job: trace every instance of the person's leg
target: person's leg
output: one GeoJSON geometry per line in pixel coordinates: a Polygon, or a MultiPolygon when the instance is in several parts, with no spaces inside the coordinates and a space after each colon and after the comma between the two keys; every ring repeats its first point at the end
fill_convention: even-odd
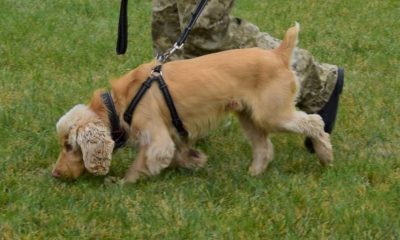
{"type": "MultiPolygon", "coordinates": [[[[152,36],[154,55],[165,53],[168,49],[172,47],[175,42],[178,38],[181,32],[178,12],[176,0],[152,0],[152,36]]],[[[181,58],[181,52],[177,51],[173,57],[173,58],[177,59],[181,58]]]]}
{"type": "MultiPolygon", "coordinates": [[[[325,132],[330,133],[332,132],[335,124],[339,103],[339,99],[343,88],[344,82],[344,72],[343,68],[338,68],[337,77],[337,81],[334,89],[328,101],[323,107],[322,109],[317,112],[322,118],[323,119],[325,124],[324,128],[325,132]]],[[[306,138],[305,141],[305,145],[308,150],[312,153],[316,152],[315,151],[312,142],[310,138],[306,138]]]]}
{"type": "MultiPolygon", "coordinates": [[[[189,35],[183,48],[183,57],[187,59],[207,54],[221,51],[229,48],[223,40],[227,36],[230,22],[229,12],[233,5],[233,0],[209,0],[189,35]]],[[[190,20],[193,12],[196,6],[196,0],[177,0],[178,11],[181,31],[182,29],[182,32],[190,20]]]]}

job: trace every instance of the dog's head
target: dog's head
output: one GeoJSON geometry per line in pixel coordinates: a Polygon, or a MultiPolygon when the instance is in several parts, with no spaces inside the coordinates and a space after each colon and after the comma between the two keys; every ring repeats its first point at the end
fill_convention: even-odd
{"type": "Polygon", "coordinates": [[[82,175],[85,169],[96,175],[104,175],[108,173],[114,146],[114,142],[111,138],[109,129],[96,113],[91,110],[88,106],[82,105],[77,105],[59,119],[56,126],[58,135],[62,148],[55,166],[52,172],[53,177],[65,179],[75,179],[82,175]]]}

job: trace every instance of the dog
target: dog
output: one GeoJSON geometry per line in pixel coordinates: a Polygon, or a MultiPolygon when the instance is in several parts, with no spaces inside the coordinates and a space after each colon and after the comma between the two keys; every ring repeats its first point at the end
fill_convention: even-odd
{"type": "MultiPolygon", "coordinates": [[[[329,134],[324,131],[324,124],[320,116],[296,110],[295,101],[299,85],[291,66],[293,51],[297,44],[299,25],[294,26],[288,29],[283,40],[278,48],[270,50],[255,48],[230,50],[198,57],[193,59],[168,62],[163,65],[163,75],[185,128],[189,134],[188,139],[182,139],[172,124],[168,108],[161,92],[156,86],[152,85],[137,106],[131,123],[124,122],[123,113],[143,82],[148,78],[153,68],[158,64],[154,61],[141,65],[120,78],[111,82],[112,88],[111,93],[115,107],[123,128],[128,132],[130,141],[132,140],[140,147],[135,160],[129,168],[123,180],[125,182],[135,182],[145,177],[157,175],[166,167],[182,167],[197,170],[205,165],[207,158],[204,153],[192,147],[196,140],[204,135],[217,125],[217,121],[232,111],[237,117],[252,146],[253,159],[248,171],[254,176],[263,173],[273,157],[273,146],[269,138],[271,133],[286,132],[302,134],[311,138],[320,163],[325,166],[331,165],[333,160],[332,147],[329,134]]],[[[53,177],[64,179],[77,179],[85,170],[97,175],[106,175],[109,171],[114,145],[110,130],[110,122],[107,109],[101,98],[102,90],[96,90],[88,105],[77,105],[60,118],[56,126],[62,149],[52,172],[53,177]]]]}

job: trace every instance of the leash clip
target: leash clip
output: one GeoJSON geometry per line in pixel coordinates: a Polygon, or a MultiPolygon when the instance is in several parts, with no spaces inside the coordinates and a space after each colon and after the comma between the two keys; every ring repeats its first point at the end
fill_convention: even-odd
{"type": "Polygon", "coordinates": [[[181,50],[184,45],[184,43],[179,44],[179,46],[177,42],[176,42],[173,47],[169,49],[163,54],[157,54],[157,58],[156,56],[157,61],[161,63],[165,63],[169,58],[176,50],[181,50]]]}

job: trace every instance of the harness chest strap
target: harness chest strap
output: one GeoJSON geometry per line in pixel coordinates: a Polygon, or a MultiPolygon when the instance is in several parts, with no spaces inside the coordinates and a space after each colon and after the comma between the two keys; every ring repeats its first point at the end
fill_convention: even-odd
{"type": "Polygon", "coordinates": [[[184,127],[175,106],[171,95],[166,84],[161,72],[162,65],[158,65],[153,69],[153,73],[158,73],[158,76],[150,76],[142,85],[130,103],[126,110],[124,114],[124,120],[130,125],[132,120],[133,114],[137,106],[144,95],[154,81],[154,80],[158,82],[159,88],[162,93],[171,115],[172,123],[176,129],[178,133],[183,139],[187,139],[188,133],[184,127]]]}

